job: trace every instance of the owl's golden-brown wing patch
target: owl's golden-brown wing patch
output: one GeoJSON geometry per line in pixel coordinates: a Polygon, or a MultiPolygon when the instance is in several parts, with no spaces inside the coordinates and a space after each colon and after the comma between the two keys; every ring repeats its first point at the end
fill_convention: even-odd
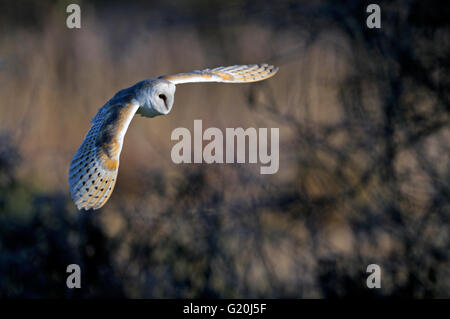
{"type": "Polygon", "coordinates": [[[110,197],[116,183],[119,165],[119,158],[123,143],[124,136],[131,120],[139,107],[138,101],[134,100],[132,95],[126,95],[116,99],[112,99],[99,110],[96,116],[92,119],[92,124],[84,140],[72,160],[69,171],[69,182],[71,195],[78,209],[97,209],[102,207],[110,197]]]}
{"type": "Polygon", "coordinates": [[[161,79],[167,80],[175,84],[202,82],[213,82],[236,83],[245,83],[261,81],[269,78],[276,74],[278,70],[278,67],[266,64],[254,64],[250,65],[237,65],[225,67],[219,67],[212,69],[199,70],[187,73],[182,73],[171,75],[167,75],[159,77],[161,79]]]}

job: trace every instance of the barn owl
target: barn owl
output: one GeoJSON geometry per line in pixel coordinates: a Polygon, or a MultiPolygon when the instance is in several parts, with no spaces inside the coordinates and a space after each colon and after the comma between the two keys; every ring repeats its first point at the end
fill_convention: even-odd
{"type": "Polygon", "coordinates": [[[99,209],[105,204],[111,195],[117,179],[119,164],[119,158],[125,134],[134,115],[139,114],[146,117],[153,117],[167,114],[171,111],[174,101],[174,96],[177,84],[203,82],[243,83],[261,81],[269,78],[276,74],[279,68],[266,64],[256,64],[252,65],[237,65],[176,74],[162,76],[141,81],[132,86],[117,93],[100,109],[92,120],[91,125],[81,145],[72,160],[69,171],[69,182],[71,195],[74,202],[79,210],[99,209]]]}

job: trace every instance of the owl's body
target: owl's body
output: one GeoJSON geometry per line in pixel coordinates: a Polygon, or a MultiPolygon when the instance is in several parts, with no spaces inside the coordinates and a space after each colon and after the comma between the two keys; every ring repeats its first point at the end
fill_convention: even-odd
{"type": "Polygon", "coordinates": [[[91,126],[82,143],[72,160],[69,171],[69,182],[72,198],[79,209],[97,209],[103,206],[110,197],[116,183],[119,165],[119,158],[123,143],[124,136],[135,113],[148,117],[168,114],[173,106],[176,84],[199,82],[211,82],[242,83],[259,81],[269,78],[277,72],[278,68],[264,64],[262,65],[240,65],[228,67],[222,67],[172,75],[162,76],[156,79],[147,79],[117,93],[101,108],[91,122],[91,126]]]}

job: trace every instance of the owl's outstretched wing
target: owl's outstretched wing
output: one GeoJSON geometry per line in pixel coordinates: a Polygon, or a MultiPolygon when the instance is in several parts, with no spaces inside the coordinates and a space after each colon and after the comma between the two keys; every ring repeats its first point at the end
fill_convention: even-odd
{"type": "MultiPolygon", "coordinates": [[[[97,209],[103,206],[111,195],[117,179],[120,153],[122,148],[124,136],[133,117],[138,110],[140,105],[136,98],[143,86],[139,84],[119,92],[101,108],[93,119],[92,124],[83,142],[72,160],[69,171],[69,182],[71,195],[78,209],[97,209]]],[[[260,81],[271,77],[276,74],[279,68],[266,64],[255,64],[253,65],[238,65],[170,75],[158,77],[159,79],[166,80],[176,84],[198,82],[210,82],[243,83],[260,81]]]]}
{"type": "Polygon", "coordinates": [[[72,160],[69,171],[69,182],[71,195],[78,209],[97,209],[103,206],[110,197],[116,182],[119,164],[119,158],[123,143],[124,136],[131,120],[139,107],[139,103],[135,99],[135,94],[125,91],[121,91],[101,108],[91,122],[91,126],[82,143],[72,160]]]}
{"type": "Polygon", "coordinates": [[[160,76],[159,79],[167,80],[175,84],[191,83],[198,82],[214,82],[237,83],[244,83],[261,81],[269,78],[276,74],[278,67],[266,64],[253,64],[251,65],[237,65],[225,67],[221,66],[213,69],[198,70],[187,73],[181,73],[177,74],[160,76]]]}

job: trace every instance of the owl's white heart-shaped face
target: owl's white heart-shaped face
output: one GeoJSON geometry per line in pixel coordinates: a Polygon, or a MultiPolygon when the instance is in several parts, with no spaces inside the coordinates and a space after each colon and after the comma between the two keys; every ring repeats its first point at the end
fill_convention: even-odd
{"type": "Polygon", "coordinates": [[[142,91],[143,95],[141,97],[142,101],[142,105],[139,111],[140,114],[149,117],[154,117],[160,115],[164,115],[168,114],[171,110],[174,102],[174,96],[176,88],[174,84],[169,81],[163,80],[153,80],[148,83],[146,88],[142,91]]]}

